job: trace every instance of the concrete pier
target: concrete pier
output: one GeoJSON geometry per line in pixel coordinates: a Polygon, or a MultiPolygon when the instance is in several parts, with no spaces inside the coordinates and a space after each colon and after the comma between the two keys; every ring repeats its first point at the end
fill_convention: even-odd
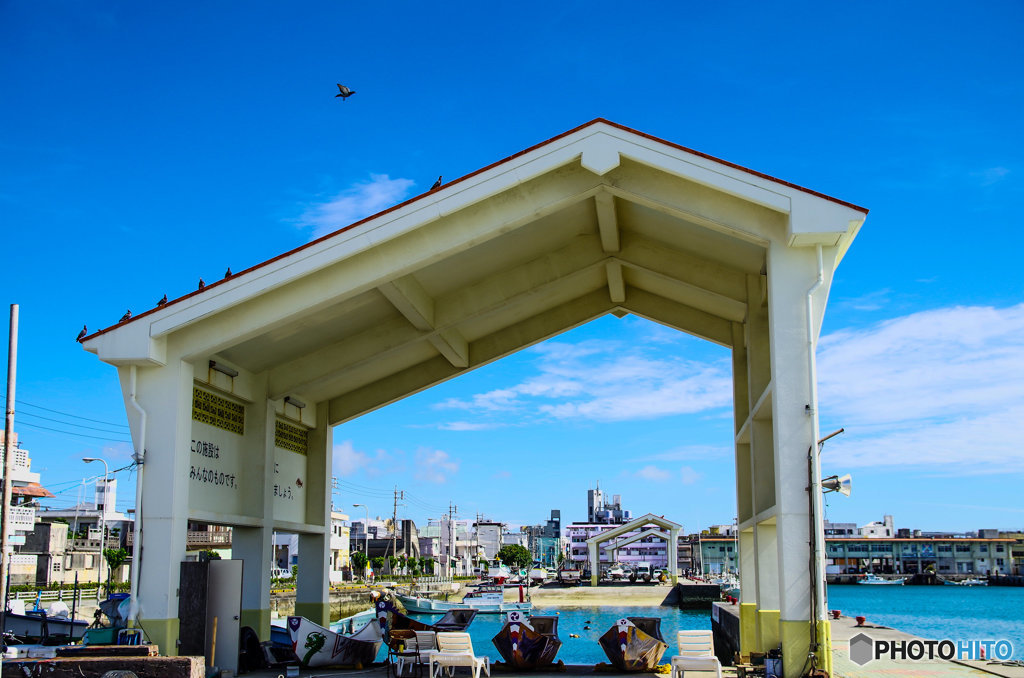
{"type": "MultiPolygon", "coordinates": [[[[897,641],[916,640],[915,636],[888,627],[872,625],[869,620],[864,626],[857,626],[854,618],[842,616],[829,622],[831,630],[833,678],[876,678],[880,676],[903,676],[919,678],[958,678],[999,676],[1003,678],[1024,678],[1024,667],[1001,666],[983,661],[948,661],[940,659],[925,660],[895,659],[883,658],[870,661],[863,665],[853,661],[850,650],[851,640],[862,633],[874,640],[897,641]]],[[[739,649],[739,606],[716,602],[712,610],[712,626],[715,636],[716,653],[722,662],[731,661],[732,653],[739,649]]]]}

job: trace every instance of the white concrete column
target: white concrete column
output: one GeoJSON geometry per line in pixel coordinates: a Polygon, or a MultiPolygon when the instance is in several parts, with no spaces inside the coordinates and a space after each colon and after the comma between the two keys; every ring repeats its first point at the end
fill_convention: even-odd
{"type": "MultiPolygon", "coordinates": [[[[135,518],[142,521],[141,544],[134,544],[134,557],[140,559],[139,602],[139,617],[146,634],[166,655],[176,655],[178,634],[178,592],[180,577],[180,563],[184,560],[189,506],[190,447],[193,392],[193,365],[180,360],[170,360],[166,366],[157,368],[137,368],[137,400],[147,415],[142,497],[142,505],[135,518]]],[[[129,367],[120,367],[119,372],[123,394],[128,394],[129,367]]]]}
{"type": "MultiPolygon", "coordinates": [[[[808,457],[813,442],[817,403],[811,402],[810,376],[807,339],[806,294],[816,281],[817,267],[815,249],[791,248],[773,242],[768,251],[768,289],[773,395],[772,430],[773,435],[776,515],[779,606],[781,616],[780,629],[786,676],[797,675],[806,658],[810,641],[811,597],[814,582],[808,574],[811,568],[808,457]]],[[[826,271],[826,284],[818,290],[815,302],[817,326],[812,328],[815,341],[820,327],[820,314],[827,296],[830,271],[826,271]]],[[[820,642],[824,632],[818,630],[820,642]]]]}
{"type": "MultiPolygon", "coordinates": [[[[234,558],[244,560],[241,625],[252,627],[262,640],[270,637],[270,569],[273,558],[273,497],[271,491],[274,467],[274,442],[276,415],[273,403],[262,398],[248,406],[245,449],[248,489],[252,503],[251,513],[260,518],[262,524],[258,526],[234,526],[232,553],[234,558]]],[[[265,384],[258,384],[258,390],[265,390],[265,384]]]]}
{"type": "Polygon", "coordinates": [[[295,611],[297,615],[304,616],[319,624],[326,625],[330,622],[329,581],[330,541],[330,516],[333,434],[329,421],[327,402],[317,406],[316,420],[317,426],[308,433],[306,504],[306,520],[309,527],[318,531],[299,534],[298,559],[298,570],[295,611]]]}
{"type": "Polygon", "coordinates": [[[667,553],[668,567],[670,576],[670,580],[673,585],[678,584],[678,550],[679,528],[671,528],[669,541],[666,548],[667,553]]]}

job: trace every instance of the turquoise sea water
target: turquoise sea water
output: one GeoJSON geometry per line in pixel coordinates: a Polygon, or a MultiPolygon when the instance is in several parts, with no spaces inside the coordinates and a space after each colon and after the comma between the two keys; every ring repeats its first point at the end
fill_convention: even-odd
{"type": "MultiPolygon", "coordinates": [[[[1024,659],[1024,587],[888,586],[835,585],[828,588],[828,609],[839,609],[846,616],[866,616],[869,624],[888,626],[923,638],[960,640],[1007,639],[1013,644],[1015,659],[1024,659]]],[[[673,638],[677,629],[710,629],[710,612],[706,610],[681,610],[670,607],[592,607],[588,608],[535,608],[534,614],[559,614],[559,635],[563,642],[557,658],[568,664],[592,664],[608,661],[596,640],[621,616],[657,616],[662,618],[662,633],[667,640],[673,638]],[[569,638],[570,633],[579,634],[581,638],[569,638]]],[[[476,654],[489,656],[493,662],[501,659],[491,641],[504,622],[504,615],[478,615],[469,628],[476,654]]],[[[412,615],[427,622],[437,621],[439,615],[412,615]]]]}
{"type": "Polygon", "coordinates": [[[987,639],[1008,639],[1013,645],[1015,659],[1024,659],[1024,587],[904,586],[834,585],[828,587],[828,609],[840,609],[845,616],[866,616],[868,624],[888,626],[926,639],[976,640],[987,639]]]}

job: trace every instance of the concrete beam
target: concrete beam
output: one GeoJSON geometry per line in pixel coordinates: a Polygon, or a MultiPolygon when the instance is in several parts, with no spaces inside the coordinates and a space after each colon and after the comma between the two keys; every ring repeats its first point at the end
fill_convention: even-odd
{"type": "Polygon", "coordinates": [[[603,190],[594,196],[598,226],[603,251],[610,254],[617,253],[619,249],[619,229],[615,206],[615,199],[613,195],[603,190]]]}
{"type": "Polygon", "coordinates": [[[610,300],[615,303],[622,303],[626,301],[625,284],[623,274],[622,265],[618,260],[609,260],[606,264],[606,268],[610,300]]]}
{"type": "Polygon", "coordinates": [[[431,331],[434,327],[434,301],[419,284],[413,276],[409,275],[380,285],[378,289],[415,328],[422,331],[431,331]]]}

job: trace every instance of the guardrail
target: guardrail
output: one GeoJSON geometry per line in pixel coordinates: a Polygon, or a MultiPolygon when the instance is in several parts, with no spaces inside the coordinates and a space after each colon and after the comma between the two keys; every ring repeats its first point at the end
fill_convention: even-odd
{"type": "MultiPolygon", "coordinates": [[[[27,591],[11,592],[10,597],[14,599],[34,601],[38,599],[42,603],[51,602],[62,600],[70,606],[73,598],[76,592],[73,590],[62,590],[40,589],[36,591],[27,591]]],[[[83,599],[87,598],[95,600],[97,593],[97,587],[94,585],[91,587],[80,586],[77,592],[79,605],[83,599]]]]}

